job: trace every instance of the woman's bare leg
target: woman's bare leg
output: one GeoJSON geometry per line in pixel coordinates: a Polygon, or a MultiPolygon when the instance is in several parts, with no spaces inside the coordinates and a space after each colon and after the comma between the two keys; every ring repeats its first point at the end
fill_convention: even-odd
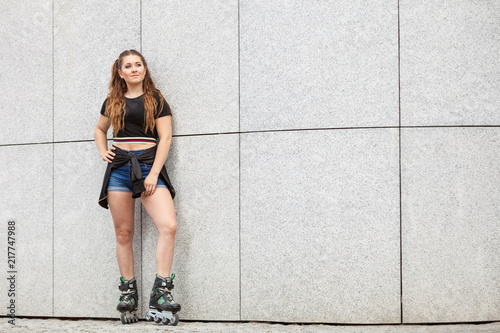
{"type": "Polygon", "coordinates": [[[156,188],[154,194],[150,196],[141,196],[140,200],[157,228],[159,235],[156,257],[157,270],[157,274],[163,277],[169,277],[173,260],[176,230],[177,228],[175,210],[171,195],[168,189],[164,188],[156,188]]]}
{"type": "Polygon", "coordinates": [[[132,197],[130,192],[108,191],[107,198],[114,224],[116,239],[116,252],[117,260],[121,276],[126,280],[131,280],[134,276],[134,259],[132,242],[134,233],[134,207],[135,201],[132,197]]]}

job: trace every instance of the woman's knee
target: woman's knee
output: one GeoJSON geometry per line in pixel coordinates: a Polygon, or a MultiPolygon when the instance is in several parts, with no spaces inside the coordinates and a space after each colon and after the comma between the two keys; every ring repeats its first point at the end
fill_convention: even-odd
{"type": "Polygon", "coordinates": [[[175,236],[177,229],[177,225],[175,221],[166,221],[166,222],[161,224],[161,226],[158,231],[160,235],[167,236],[175,236]]]}
{"type": "Polygon", "coordinates": [[[124,245],[126,245],[132,243],[134,232],[134,230],[126,229],[118,229],[120,230],[116,230],[116,237],[117,243],[124,245]]]}

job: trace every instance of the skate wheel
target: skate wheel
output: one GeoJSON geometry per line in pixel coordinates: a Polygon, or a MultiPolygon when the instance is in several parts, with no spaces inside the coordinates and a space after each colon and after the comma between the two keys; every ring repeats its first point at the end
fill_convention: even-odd
{"type": "Polygon", "coordinates": [[[123,311],[120,315],[120,319],[122,324],[127,324],[128,322],[126,316],[126,315],[123,311]]]}
{"type": "Polygon", "coordinates": [[[150,322],[151,321],[155,320],[154,319],[150,312],[148,312],[145,317],[146,321],[150,322]]]}
{"type": "Polygon", "coordinates": [[[155,317],[154,320],[155,323],[159,323],[163,320],[159,317],[155,317]]]}
{"type": "Polygon", "coordinates": [[[170,322],[169,318],[164,317],[163,319],[162,317],[162,324],[167,325],[171,324],[170,323],[170,322]]]}
{"type": "Polygon", "coordinates": [[[173,318],[170,320],[170,324],[173,326],[176,326],[179,322],[179,316],[177,314],[173,314],[173,318]]]}

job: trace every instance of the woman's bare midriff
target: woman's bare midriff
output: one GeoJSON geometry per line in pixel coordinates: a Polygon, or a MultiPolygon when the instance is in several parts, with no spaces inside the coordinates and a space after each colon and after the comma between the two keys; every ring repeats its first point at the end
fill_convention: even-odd
{"type": "Polygon", "coordinates": [[[151,148],[155,146],[155,145],[150,144],[138,143],[119,143],[121,144],[114,143],[113,145],[122,149],[127,150],[141,150],[151,148]]]}

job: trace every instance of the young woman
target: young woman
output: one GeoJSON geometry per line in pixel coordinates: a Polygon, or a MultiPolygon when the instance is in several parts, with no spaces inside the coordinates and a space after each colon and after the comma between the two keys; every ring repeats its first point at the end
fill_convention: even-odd
{"type": "Polygon", "coordinates": [[[144,57],[135,50],[123,51],[113,65],[108,97],[103,104],[95,131],[95,141],[102,159],[108,163],[98,204],[105,208],[110,208],[116,236],[116,255],[121,276],[119,289],[121,293],[117,310],[121,312],[121,320],[123,324],[139,320],[137,316],[138,298],[137,284],[134,273],[134,260],[132,243],[134,231],[134,206],[135,198],[139,198],[155,225],[159,233],[156,256],[157,270],[150,299],[149,308],[155,310],[147,312],[146,319],[158,322],[177,324],[178,318],[176,312],[180,311],[181,306],[173,301],[172,294],[174,274],[169,275],[173,259],[176,228],[176,219],[173,201],[175,194],[164,165],[168,155],[172,136],[172,114],[168,104],[153,82],[144,57]],[[107,131],[112,125],[114,138],[112,146],[108,149],[107,140],[107,131]]]}

